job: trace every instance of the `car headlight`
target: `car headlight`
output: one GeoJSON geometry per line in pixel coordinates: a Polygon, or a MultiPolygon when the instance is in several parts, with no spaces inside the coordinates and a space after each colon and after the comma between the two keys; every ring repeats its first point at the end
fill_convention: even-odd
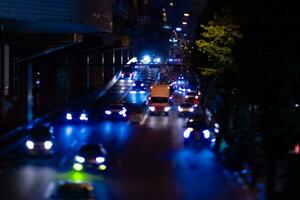
{"type": "Polygon", "coordinates": [[[219,129],[220,127],[218,123],[216,123],[215,122],[214,127],[219,129]]]}
{"type": "Polygon", "coordinates": [[[29,149],[33,149],[34,147],[34,143],[32,141],[28,140],[26,143],[27,148],[29,149]]]}
{"type": "Polygon", "coordinates": [[[186,100],[188,97],[186,94],[185,96],[186,100]]]}
{"type": "Polygon", "coordinates": [[[142,83],[141,85],[143,88],[144,84],[144,83],[142,83]]]}
{"type": "Polygon", "coordinates": [[[110,110],[106,110],[105,113],[105,114],[110,115],[111,115],[112,112],[110,110]]]}
{"type": "Polygon", "coordinates": [[[155,111],[155,107],[151,106],[149,108],[150,111],[154,112],[155,111]]]}
{"type": "Polygon", "coordinates": [[[136,84],[134,83],[131,85],[136,86],[136,84]]]}
{"type": "Polygon", "coordinates": [[[103,157],[97,157],[96,160],[97,163],[101,163],[105,162],[105,158],[103,157]]]}
{"type": "Polygon", "coordinates": [[[186,139],[189,138],[191,133],[194,129],[192,128],[188,128],[184,131],[183,135],[185,139],[186,137],[186,139]]]}
{"type": "Polygon", "coordinates": [[[196,96],[195,95],[195,99],[198,99],[200,97],[196,96]]]}
{"type": "Polygon", "coordinates": [[[54,144],[50,141],[45,141],[44,144],[44,148],[47,150],[51,149],[51,148],[53,145],[54,144]]]}
{"type": "Polygon", "coordinates": [[[178,111],[181,112],[184,110],[179,106],[178,107],[178,111]]]}
{"type": "Polygon", "coordinates": [[[125,115],[127,110],[126,109],[122,109],[124,110],[119,111],[120,116],[121,115],[125,115]]]}
{"type": "Polygon", "coordinates": [[[107,165],[103,165],[103,164],[99,166],[99,170],[103,171],[106,170],[107,167],[105,166],[107,165]]]}
{"type": "Polygon", "coordinates": [[[79,163],[75,163],[73,166],[74,170],[79,171],[81,171],[83,169],[83,165],[79,163]]]}
{"type": "Polygon", "coordinates": [[[168,106],[169,107],[165,107],[164,110],[166,112],[167,112],[172,108],[168,106]]]}
{"type": "Polygon", "coordinates": [[[85,158],[80,156],[75,156],[75,161],[79,162],[80,163],[84,163],[85,162],[85,158]]]}
{"type": "Polygon", "coordinates": [[[210,136],[210,131],[208,130],[204,130],[203,132],[204,138],[208,139],[210,136]]]}
{"type": "Polygon", "coordinates": [[[136,91],[135,90],[131,90],[130,93],[132,94],[136,94],[136,91]]]}
{"type": "Polygon", "coordinates": [[[88,119],[87,115],[84,113],[81,114],[79,119],[82,121],[87,121],[88,119]]]}
{"type": "Polygon", "coordinates": [[[71,113],[67,113],[66,116],[67,121],[68,120],[72,120],[72,114],[71,113]]]}
{"type": "Polygon", "coordinates": [[[189,112],[194,112],[194,108],[189,108],[189,112]]]}
{"type": "Polygon", "coordinates": [[[145,94],[145,91],[141,90],[143,91],[139,91],[140,94],[145,94]]]}

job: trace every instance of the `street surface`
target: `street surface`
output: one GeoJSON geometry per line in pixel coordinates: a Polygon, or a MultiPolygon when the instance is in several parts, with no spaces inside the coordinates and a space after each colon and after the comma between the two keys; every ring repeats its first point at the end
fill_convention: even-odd
{"type": "MultiPolygon", "coordinates": [[[[130,94],[131,83],[126,80],[118,80],[100,99],[86,107],[90,118],[89,122],[74,124],[64,121],[62,116],[57,116],[45,123],[54,126],[55,142],[54,147],[56,152],[52,156],[30,156],[26,153],[25,138],[11,151],[0,160],[0,171],[1,199],[38,200],[51,198],[56,183],[62,180],[92,182],[97,199],[192,199],[216,200],[221,199],[231,200],[240,199],[250,199],[248,193],[230,176],[209,147],[184,147],[182,133],[187,119],[183,117],[178,117],[176,105],[181,102],[183,97],[178,94],[175,99],[175,103],[169,116],[149,116],[146,111],[145,101],[147,94],[130,94]],[[73,159],[81,145],[86,143],[102,143],[107,150],[110,158],[107,171],[100,173],[76,172],[72,169],[73,159]],[[113,120],[105,118],[104,111],[108,104],[122,102],[127,106],[129,114],[127,120],[113,120]],[[131,122],[136,113],[140,114],[139,125],[131,122]]],[[[137,75],[138,79],[143,80],[148,91],[151,84],[156,80],[157,70],[144,67],[137,75]]]]}

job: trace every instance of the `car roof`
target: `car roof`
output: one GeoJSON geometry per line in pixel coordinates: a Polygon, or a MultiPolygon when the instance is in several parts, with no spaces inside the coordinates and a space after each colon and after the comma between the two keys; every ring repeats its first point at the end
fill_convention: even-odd
{"type": "Polygon", "coordinates": [[[93,189],[92,185],[87,183],[79,183],[71,182],[67,182],[58,186],[57,193],[57,194],[59,198],[70,199],[90,199],[93,195],[92,196],[93,189]]]}
{"type": "Polygon", "coordinates": [[[49,127],[45,126],[35,126],[37,127],[33,127],[30,131],[29,129],[29,134],[32,139],[46,139],[51,137],[52,135],[50,131],[49,127]]]}
{"type": "Polygon", "coordinates": [[[106,152],[102,145],[100,144],[86,144],[82,146],[81,147],[79,151],[79,154],[85,154],[92,155],[105,154],[106,152]]]}
{"type": "Polygon", "coordinates": [[[109,107],[124,107],[124,104],[110,104],[109,107]]]}

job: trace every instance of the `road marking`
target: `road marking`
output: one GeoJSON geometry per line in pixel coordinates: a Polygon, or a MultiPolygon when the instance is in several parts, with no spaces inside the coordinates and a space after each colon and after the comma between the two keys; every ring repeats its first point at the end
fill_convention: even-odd
{"type": "Polygon", "coordinates": [[[144,116],[141,122],[140,121],[140,125],[143,125],[146,121],[148,117],[148,111],[147,111],[144,116]]]}
{"type": "Polygon", "coordinates": [[[49,199],[52,192],[55,186],[54,182],[51,182],[48,186],[44,195],[45,198],[48,199],[49,199]]]}

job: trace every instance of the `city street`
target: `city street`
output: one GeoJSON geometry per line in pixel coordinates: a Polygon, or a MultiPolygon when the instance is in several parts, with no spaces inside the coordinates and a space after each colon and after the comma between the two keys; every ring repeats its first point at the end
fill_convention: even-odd
{"type": "MultiPolygon", "coordinates": [[[[0,168],[0,180],[2,191],[2,196],[6,199],[50,199],[56,185],[59,181],[78,181],[89,182],[93,184],[97,199],[231,199],[248,199],[247,194],[237,182],[226,175],[225,170],[209,147],[184,147],[182,134],[186,121],[186,117],[178,117],[176,106],[182,99],[181,95],[176,95],[175,103],[169,116],[150,116],[146,111],[144,104],[147,94],[130,94],[131,83],[126,80],[118,80],[101,98],[87,107],[88,112],[91,113],[89,122],[83,122],[79,124],[72,124],[66,121],[61,121],[62,117],[58,116],[44,123],[54,127],[55,140],[54,144],[55,154],[47,156],[42,155],[36,156],[28,155],[24,140],[19,142],[18,146],[1,159],[0,168]],[[77,172],[72,169],[73,159],[81,145],[86,143],[101,143],[107,149],[109,157],[108,169],[104,172],[77,172]],[[113,102],[124,102],[130,112],[127,120],[111,120],[103,115],[105,107],[113,102]],[[139,110],[145,111],[140,116],[140,124],[131,123],[132,116],[139,110]]],[[[137,74],[137,78],[144,81],[147,89],[156,80],[157,70],[144,67],[137,74]]]]}

